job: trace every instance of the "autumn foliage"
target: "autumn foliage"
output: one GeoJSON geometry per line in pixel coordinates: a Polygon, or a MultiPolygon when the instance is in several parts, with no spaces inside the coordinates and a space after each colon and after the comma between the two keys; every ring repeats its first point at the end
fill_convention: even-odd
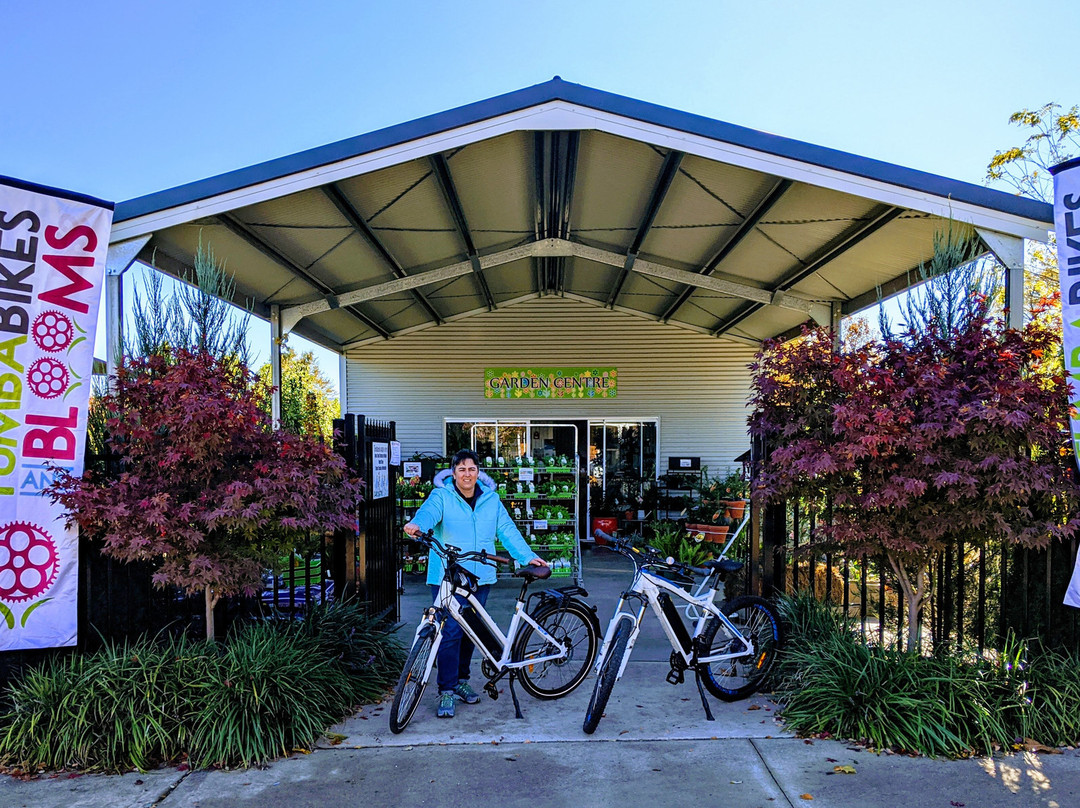
{"type": "Polygon", "coordinates": [[[182,351],[132,360],[120,369],[115,390],[100,401],[108,413],[108,443],[119,473],[107,475],[91,468],[81,477],[58,473],[51,492],[82,531],[101,541],[104,553],[120,560],[149,560],[158,565],[153,579],[158,586],[174,585],[189,593],[206,592],[208,611],[220,597],[258,592],[263,571],[313,533],[354,525],[361,484],[350,477],[343,460],[320,443],[272,428],[260,402],[269,392],[235,361],[182,351]]]}
{"type": "MultiPolygon", "coordinates": [[[[766,440],[771,452],[755,484],[758,501],[804,498],[831,505],[831,520],[818,529],[822,544],[840,547],[857,556],[885,554],[897,574],[909,605],[909,626],[929,597],[929,559],[950,540],[978,543],[995,537],[1033,548],[1076,535],[1080,523],[1074,507],[1080,493],[1067,439],[1067,390],[1060,363],[1060,338],[1045,317],[1035,317],[1023,331],[1005,330],[985,314],[947,333],[906,331],[849,351],[835,352],[828,332],[812,332],[791,343],[766,345],[754,364],[752,434],[766,440]]],[[[909,649],[916,648],[918,630],[909,637],[909,649]]]]}

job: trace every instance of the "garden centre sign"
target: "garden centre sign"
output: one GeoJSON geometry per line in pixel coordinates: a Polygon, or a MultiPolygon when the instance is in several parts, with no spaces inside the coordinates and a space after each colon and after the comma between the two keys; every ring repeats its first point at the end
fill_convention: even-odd
{"type": "MultiPolygon", "coordinates": [[[[1070,424],[1074,455],[1080,459],[1080,159],[1074,159],[1052,168],[1055,190],[1055,228],[1057,244],[1062,310],[1064,358],[1070,386],[1070,424]]],[[[1065,598],[1065,604],[1080,608],[1080,555],[1078,555],[1071,582],[1065,598]]]]}
{"type": "Polygon", "coordinates": [[[485,370],[485,398],[520,399],[599,399],[616,397],[617,387],[617,368],[536,368],[489,368],[485,370]]]}
{"type": "Polygon", "coordinates": [[[82,472],[97,315],[112,218],[112,205],[66,192],[0,177],[0,650],[74,645],[77,637],[78,529],[65,527],[62,508],[42,494],[56,467],[78,475],[82,472]]]}

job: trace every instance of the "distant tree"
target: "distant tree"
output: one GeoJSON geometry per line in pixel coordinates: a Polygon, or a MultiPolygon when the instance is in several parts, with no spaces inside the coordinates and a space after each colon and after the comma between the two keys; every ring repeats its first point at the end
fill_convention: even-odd
{"type": "Polygon", "coordinates": [[[960,273],[946,281],[931,276],[924,293],[933,302],[914,302],[900,331],[883,324],[881,337],[835,353],[828,331],[814,331],[791,343],[766,345],[754,363],[752,434],[765,440],[771,452],[756,482],[755,497],[761,502],[800,497],[832,505],[831,521],[818,527],[822,544],[840,547],[858,557],[885,555],[896,574],[907,604],[908,650],[921,648],[922,611],[931,593],[931,560],[951,540],[979,543],[994,535],[1023,546],[1046,547],[1050,541],[1075,536],[1080,528],[1080,517],[1074,513],[1080,490],[1065,444],[1068,399],[1065,379],[1055,361],[1061,339],[1042,317],[1033,318],[1023,331],[1008,330],[992,317],[975,275],[960,273]]]}
{"type": "MultiPolygon", "coordinates": [[[[281,428],[301,435],[328,440],[332,434],[332,421],[340,416],[340,406],[333,385],[322,373],[313,352],[309,350],[299,354],[293,349],[286,346],[282,353],[281,410],[281,428]]],[[[272,373],[270,364],[266,363],[258,371],[260,381],[269,387],[271,383],[272,373]]]]}
{"type": "Polygon", "coordinates": [[[135,358],[119,369],[114,390],[106,395],[108,445],[119,464],[120,475],[108,476],[98,469],[88,469],[81,478],[59,471],[49,491],[64,506],[69,520],[90,536],[101,539],[104,554],[122,560],[149,560],[157,565],[154,582],[204,594],[207,636],[214,637],[213,608],[221,597],[259,592],[263,570],[304,542],[306,535],[353,525],[361,484],[349,476],[343,460],[320,442],[271,428],[263,406],[268,390],[232,359],[176,349],[135,358]]]}

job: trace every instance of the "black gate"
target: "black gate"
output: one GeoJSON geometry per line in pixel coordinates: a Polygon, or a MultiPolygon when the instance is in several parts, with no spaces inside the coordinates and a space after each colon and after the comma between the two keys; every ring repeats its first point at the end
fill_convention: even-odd
{"type": "Polygon", "coordinates": [[[399,614],[398,573],[399,547],[395,491],[398,467],[388,464],[391,444],[396,438],[395,422],[371,421],[364,416],[349,413],[334,422],[337,447],[349,465],[365,482],[364,499],[358,510],[358,523],[355,535],[345,531],[335,538],[332,565],[335,587],[347,597],[354,596],[369,602],[375,614],[386,613],[396,620],[399,614]]]}

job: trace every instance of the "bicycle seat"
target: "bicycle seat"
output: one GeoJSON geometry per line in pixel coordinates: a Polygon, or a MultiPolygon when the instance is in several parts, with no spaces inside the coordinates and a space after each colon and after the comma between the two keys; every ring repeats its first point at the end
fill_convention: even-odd
{"type": "Polygon", "coordinates": [[[550,577],[552,571],[550,567],[541,565],[528,565],[520,568],[514,572],[514,576],[524,578],[529,582],[540,580],[544,580],[550,577]]]}
{"type": "Polygon", "coordinates": [[[724,572],[733,573],[743,568],[744,562],[725,559],[719,560],[712,560],[705,562],[702,566],[708,569],[718,570],[724,572]]]}

